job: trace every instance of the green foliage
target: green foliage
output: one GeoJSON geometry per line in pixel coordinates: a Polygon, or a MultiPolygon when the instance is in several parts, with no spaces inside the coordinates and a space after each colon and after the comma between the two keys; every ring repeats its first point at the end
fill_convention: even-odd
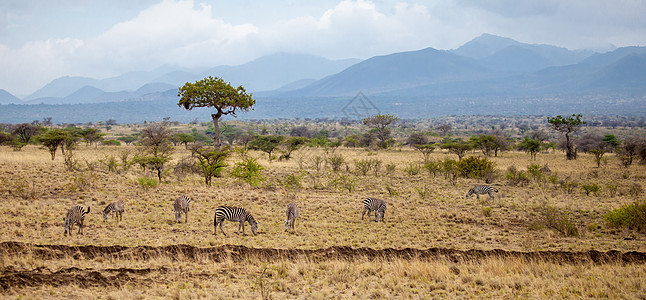
{"type": "Polygon", "coordinates": [[[297,190],[302,188],[301,177],[299,174],[287,174],[281,182],[285,189],[290,190],[297,190]]]}
{"type": "Polygon", "coordinates": [[[598,168],[600,168],[600,166],[602,158],[606,151],[602,149],[592,149],[588,151],[588,152],[592,153],[595,157],[595,161],[597,165],[598,168]]]}
{"type": "Polygon", "coordinates": [[[486,158],[482,158],[473,156],[470,156],[459,161],[457,165],[460,175],[466,178],[474,178],[481,179],[485,178],[489,174],[495,172],[495,162],[491,161],[486,158]]]}
{"type": "Polygon", "coordinates": [[[608,190],[610,198],[611,197],[615,197],[616,194],[618,189],[618,185],[614,183],[610,183],[606,185],[606,190],[608,190]]]}
{"type": "Polygon", "coordinates": [[[518,171],[516,167],[514,166],[509,166],[505,174],[505,176],[509,185],[516,186],[523,186],[528,185],[530,181],[527,173],[523,171],[518,171]]]}
{"type": "Polygon", "coordinates": [[[101,159],[98,161],[107,167],[109,172],[117,172],[117,168],[119,165],[119,164],[114,156],[110,155],[107,155],[103,158],[105,159],[101,159]]]}
{"type": "Polygon", "coordinates": [[[205,184],[210,186],[213,177],[219,177],[221,173],[227,165],[224,160],[229,156],[230,152],[229,149],[225,149],[221,150],[217,149],[195,148],[192,151],[193,155],[198,161],[198,169],[201,174],[205,180],[205,184]]]}
{"type": "Polygon", "coordinates": [[[442,163],[439,161],[432,161],[428,160],[430,161],[425,162],[422,167],[428,172],[430,176],[435,177],[442,169],[442,163]]]}
{"type": "Polygon", "coordinates": [[[525,137],[523,141],[519,144],[519,149],[527,152],[530,153],[531,159],[534,160],[536,159],[536,155],[541,149],[541,145],[540,141],[526,137],[525,137]]]}
{"type": "Polygon", "coordinates": [[[292,136],[283,141],[283,145],[285,149],[283,151],[283,155],[281,155],[281,159],[289,160],[291,157],[292,152],[297,150],[301,148],[303,146],[308,143],[309,140],[307,138],[303,137],[292,136]]]}
{"type": "Polygon", "coordinates": [[[536,164],[531,164],[526,168],[528,169],[528,173],[533,177],[535,181],[540,182],[541,182],[544,174],[543,174],[541,166],[536,164]]]}
{"type": "Polygon", "coordinates": [[[138,136],[133,134],[132,135],[122,136],[118,137],[117,140],[124,142],[128,145],[133,142],[137,140],[138,138],[138,136]]]}
{"type": "Polygon", "coordinates": [[[331,185],[337,188],[344,189],[351,193],[355,191],[356,189],[356,178],[349,175],[339,175],[338,177],[334,179],[331,183],[331,185]]]}
{"type": "Polygon", "coordinates": [[[412,146],[422,154],[424,162],[428,162],[430,159],[430,155],[434,152],[435,148],[435,144],[415,144],[412,146]]]}
{"type": "Polygon", "coordinates": [[[192,143],[196,141],[195,137],[191,134],[183,133],[176,133],[174,136],[180,143],[185,145],[186,148],[188,145],[188,143],[192,143]]]}
{"type": "Polygon", "coordinates": [[[210,76],[194,83],[185,83],[179,90],[178,95],[180,98],[177,105],[188,110],[195,108],[206,107],[215,109],[215,113],[211,114],[215,128],[214,142],[217,148],[221,146],[218,122],[221,117],[225,115],[229,115],[236,116],[236,110],[247,111],[256,103],[251,94],[247,94],[245,88],[241,86],[235,88],[229,83],[220,78],[210,76]]]}
{"type": "Polygon", "coordinates": [[[340,154],[332,154],[327,156],[326,161],[326,162],[334,172],[338,172],[341,168],[341,167],[345,162],[345,161],[344,157],[340,154]]]}
{"type": "Polygon", "coordinates": [[[472,145],[470,143],[462,141],[452,141],[450,142],[444,143],[439,146],[443,149],[447,149],[450,153],[456,154],[458,156],[458,160],[462,160],[462,159],[466,154],[468,151],[472,149],[472,145]]]}
{"type": "Polygon", "coordinates": [[[470,141],[474,148],[480,149],[485,156],[492,156],[493,152],[497,153],[498,150],[503,146],[497,137],[493,135],[489,135],[481,134],[482,135],[471,137],[470,141]]]}
{"type": "Polygon", "coordinates": [[[138,177],[138,182],[139,186],[140,186],[146,190],[148,190],[156,187],[158,182],[153,179],[145,177],[140,177],[139,179],[138,177]]]}
{"type": "Polygon", "coordinates": [[[264,179],[262,172],[264,169],[264,167],[258,163],[256,159],[251,157],[245,157],[241,162],[237,162],[231,171],[231,175],[246,182],[254,187],[258,187],[261,181],[265,180],[264,179]]]}
{"type": "Polygon", "coordinates": [[[586,196],[589,196],[591,192],[592,193],[596,195],[600,190],[600,187],[595,183],[591,183],[593,184],[588,184],[582,185],[582,189],[586,194],[586,196]]]}
{"type": "Polygon", "coordinates": [[[626,226],[630,228],[635,228],[641,231],[646,230],[646,201],[638,202],[640,201],[636,201],[631,204],[624,204],[621,208],[613,210],[606,214],[605,217],[606,222],[611,226],[619,227],[622,226],[626,226]]]}
{"type": "Polygon", "coordinates": [[[379,170],[382,163],[382,161],[376,158],[372,159],[368,158],[364,159],[354,161],[355,166],[355,170],[360,174],[365,176],[372,171],[374,172],[375,176],[378,176],[379,170]]]}
{"type": "Polygon", "coordinates": [[[51,155],[52,160],[54,160],[56,152],[58,148],[63,146],[66,140],[71,139],[71,136],[69,132],[62,129],[51,129],[42,134],[37,137],[41,144],[48,149],[51,155]]]}
{"type": "Polygon", "coordinates": [[[418,163],[411,162],[405,167],[404,171],[408,174],[412,176],[418,175],[420,171],[420,167],[418,163]]]}
{"type": "Polygon", "coordinates": [[[458,166],[458,162],[454,160],[449,159],[445,159],[442,163],[442,170],[446,179],[448,179],[451,184],[454,185],[457,183],[457,179],[460,173],[460,170],[458,166]]]}
{"type": "Polygon", "coordinates": [[[104,140],[103,142],[102,140],[102,145],[109,146],[121,146],[121,142],[117,140],[104,140]]]}
{"type": "Polygon", "coordinates": [[[284,140],[284,136],[270,135],[262,135],[258,136],[248,144],[249,148],[255,150],[259,150],[267,153],[270,160],[272,159],[271,153],[280,147],[281,142],[284,140]]]}
{"type": "Polygon", "coordinates": [[[606,134],[602,139],[602,143],[606,144],[610,150],[610,152],[614,151],[621,143],[617,138],[615,135],[610,134],[606,134]]]}
{"type": "Polygon", "coordinates": [[[374,129],[375,136],[379,139],[379,147],[386,149],[390,146],[392,146],[392,142],[389,142],[390,136],[390,130],[386,127],[388,126],[399,119],[399,118],[393,115],[387,114],[384,115],[380,114],[363,119],[363,124],[374,129]]]}
{"type": "Polygon", "coordinates": [[[574,132],[578,131],[580,126],[587,122],[581,120],[582,114],[574,114],[568,117],[563,117],[559,115],[555,117],[547,117],[547,120],[553,129],[565,135],[566,141],[566,159],[571,160],[576,159],[576,152],[574,148],[573,144],[570,138],[570,134],[574,132]]]}

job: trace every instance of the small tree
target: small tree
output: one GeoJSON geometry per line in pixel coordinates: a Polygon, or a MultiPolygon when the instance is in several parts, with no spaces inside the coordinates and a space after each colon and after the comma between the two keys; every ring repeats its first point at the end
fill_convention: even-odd
{"type": "Polygon", "coordinates": [[[597,164],[597,166],[599,169],[603,155],[607,152],[603,149],[593,149],[588,151],[593,154],[595,157],[595,161],[597,164]]]}
{"type": "Polygon", "coordinates": [[[531,158],[532,160],[536,160],[536,155],[541,149],[541,142],[535,139],[531,139],[527,137],[525,137],[525,139],[520,143],[519,148],[529,153],[530,153],[531,158]]]}
{"type": "Polygon", "coordinates": [[[167,162],[170,161],[173,148],[170,139],[172,137],[172,133],[168,128],[166,123],[155,123],[148,126],[142,130],[142,142],[144,155],[138,158],[140,164],[148,167],[156,171],[159,182],[161,183],[164,169],[167,162]]]}
{"type": "Polygon", "coordinates": [[[228,165],[224,162],[231,152],[227,149],[222,150],[214,149],[209,150],[200,146],[197,147],[192,147],[191,151],[193,156],[198,160],[198,165],[200,172],[203,176],[205,180],[205,185],[211,186],[212,177],[218,177],[222,171],[228,165]]]}
{"type": "Polygon", "coordinates": [[[253,150],[260,150],[268,154],[269,160],[273,160],[271,154],[274,150],[278,149],[280,145],[284,138],[283,136],[269,135],[258,136],[255,140],[249,142],[249,148],[253,150]]]}
{"type": "Polygon", "coordinates": [[[188,149],[188,143],[192,143],[195,142],[195,139],[193,135],[185,133],[177,133],[176,132],[175,137],[179,142],[179,143],[184,144],[185,148],[188,149]]]}
{"type": "Polygon", "coordinates": [[[424,163],[429,162],[430,160],[430,156],[435,149],[435,144],[416,144],[412,146],[417,150],[423,155],[423,159],[424,163]]]}
{"type": "Polygon", "coordinates": [[[582,114],[574,114],[566,118],[559,115],[555,117],[548,117],[547,120],[553,129],[565,135],[566,143],[566,160],[572,160],[576,159],[576,150],[571,139],[570,134],[579,130],[580,126],[587,122],[581,120],[582,114]]]}
{"type": "Polygon", "coordinates": [[[62,129],[52,129],[38,136],[37,140],[38,139],[44,147],[48,149],[51,155],[52,160],[54,160],[57,149],[60,147],[62,148],[66,140],[70,138],[70,133],[62,129]]]}
{"type": "Polygon", "coordinates": [[[299,149],[304,145],[308,143],[309,141],[308,139],[304,137],[293,136],[288,138],[283,142],[285,149],[283,152],[284,154],[280,157],[288,161],[291,157],[291,153],[299,149]]]}
{"type": "Polygon", "coordinates": [[[462,141],[457,141],[455,142],[451,142],[442,144],[440,147],[443,149],[448,149],[449,153],[453,153],[457,155],[458,157],[458,161],[461,161],[468,151],[472,149],[472,145],[470,143],[462,141]]]}
{"type": "Polygon", "coordinates": [[[375,129],[375,133],[376,137],[380,140],[380,147],[384,148],[384,149],[388,147],[388,143],[386,142],[390,137],[390,131],[387,127],[391,124],[399,119],[399,118],[393,115],[387,114],[385,115],[377,115],[363,119],[363,124],[375,129]]]}
{"type": "Polygon", "coordinates": [[[15,125],[11,131],[12,135],[18,136],[18,138],[22,143],[27,144],[28,144],[32,137],[38,135],[40,132],[40,128],[37,126],[26,123],[15,125]]]}
{"type": "Polygon", "coordinates": [[[436,128],[440,133],[442,136],[446,136],[451,129],[452,129],[451,125],[447,124],[441,124],[443,125],[438,125],[436,128]]]}
{"type": "Polygon", "coordinates": [[[617,138],[615,135],[610,134],[606,134],[602,139],[602,143],[603,143],[608,146],[607,147],[610,153],[613,153],[621,144],[621,143],[617,138]]]}
{"type": "Polygon", "coordinates": [[[215,133],[213,138],[215,147],[219,149],[221,145],[220,137],[219,122],[220,118],[226,115],[236,116],[236,110],[248,111],[256,103],[251,94],[247,94],[245,89],[241,86],[235,88],[220,78],[208,76],[210,77],[191,83],[187,83],[179,89],[178,95],[180,99],[177,105],[191,111],[194,107],[208,107],[216,110],[211,115],[215,129],[215,133]]]}

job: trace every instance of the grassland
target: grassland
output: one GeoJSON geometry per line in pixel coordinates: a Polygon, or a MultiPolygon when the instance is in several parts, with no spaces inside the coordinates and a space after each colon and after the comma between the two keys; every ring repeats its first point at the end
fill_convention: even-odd
{"type": "MultiPolygon", "coordinates": [[[[508,152],[492,159],[500,173],[495,201],[486,195],[464,199],[467,190],[481,181],[459,178],[454,186],[441,175],[432,176],[423,169],[412,175],[406,169],[419,164],[422,155],[408,148],[372,152],[342,147],[334,151],[348,162],[338,173],[323,165],[317,170],[314,162],[331,154],[319,148],[298,150],[290,161],[268,161],[266,153],[250,152],[265,168],[265,179],[257,189],[226,174],[214,180],[213,186],[206,186],[197,174],[176,174],[169,167],[163,183],[151,188],[142,187],[139,178],[156,178],[154,174],[136,166],[111,172],[99,161],[134,149],[130,146],[80,146],[74,153],[81,170],[68,172],[61,156],[52,161],[48,151],[30,145],[17,152],[0,146],[0,224],[3,233],[0,242],[26,242],[24,254],[4,250],[0,264],[3,276],[2,295],[9,297],[60,298],[64,296],[122,298],[268,298],[468,298],[472,297],[521,298],[646,298],[646,268],[643,262],[608,261],[603,263],[588,261],[570,262],[548,257],[496,256],[373,257],[360,253],[349,258],[302,255],[295,257],[246,256],[240,260],[235,253],[219,259],[168,254],[117,256],[108,253],[91,257],[83,254],[41,255],[29,250],[40,245],[123,247],[136,251],[142,247],[163,247],[184,244],[202,249],[236,245],[250,248],[322,250],[332,247],[367,248],[378,250],[414,248],[421,249],[489,250],[494,249],[531,253],[546,251],[586,254],[590,251],[646,252],[646,234],[627,228],[608,227],[603,219],[606,212],[645,198],[640,190],[646,176],[646,166],[635,164],[625,169],[614,154],[607,154],[605,162],[599,169],[591,156],[582,153],[577,161],[566,161],[562,153],[539,153],[535,162],[524,152],[508,152]],[[238,225],[228,222],[223,225],[228,236],[213,235],[213,212],[218,205],[244,206],[260,222],[258,236],[234,234],[238,225]],[[571,193],[545,180],[533,180],[525,186],[508,185],[503,174],[510,165],[524,171],[530,163],[549,166],[553,175],[580,184],[571,193]],[[91,206],[84,235],[63,236],[63,218],[70,205],[91,206]],[[361,219],[361,199],[368,196],[384,198],[389,204],[384,224],[361,219]],[[187,223],[175,223],[171,202],[183,193],[193,198],[187,223]],[[121,198],[127,205],[122,222],[102,221],[101,211],[107,204],[121,198]],[[289,202],[297,202],[301,213],[294,232],[284,232],[284,209],[289,202]],[[547,207],[579,232],[571,237],[549,227],[547,207]],[[358,175],[354,162],[366,158],[381,160],[381,172],[358,175]],[[29,278],[78,278],[74,280],[48,281],[14,281],[16,273],[29,278]],[[579,186],[594,183],[602,189],[587,196],[579,186]],[[395,165],[394,171],[385,171],[388,164],[395,165]]],[[[176,161],[191,154],[180,145],[173,155],[176,161]]],[[[456,157],[438,150],[430,158],[437,160],[456,157]]],[[[241,159],[237,154],[228,159],[229,166],[241,159]]]]}

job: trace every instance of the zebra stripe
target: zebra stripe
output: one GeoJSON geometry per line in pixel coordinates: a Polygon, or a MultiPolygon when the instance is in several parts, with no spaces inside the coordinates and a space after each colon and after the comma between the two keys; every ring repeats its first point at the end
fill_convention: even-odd
{"type": "Polygon", "coordinates": [[[386,202],[383,200],[375,198],[365,198],[362,202],[364,206],[364,209],[362,215],[362,221],[367,210],[368,214],[368,217],[370,217],[370,214],[373,210],[375,213],[375,222],[378,222],[379,219],[381,219],[383,223],[386,209],[386,202]]]}
{"type": "Polygon", "coordinates": [[[185,215],[185,223],[187,223],[189,207],[191,200],[192,199],[185,195],[177,198],[174,202],[174,210],[175,214],[176,222],[180,223],[181,221],[181,214],[184,213],[185,215]]]}
{"type": "Polygon", "coordinates": [[[79,224],[79,229],[78,233],[82,235],[83,227],[84,216],[90,212],[90,207],[88,206],[87,210],[84,210],[83,207],[76,205],[69,209],[65,218],[64,219],[64,235],[70,234],[70,236],[72,235],[71,230],[72,232],[74,224],[79,224]]]}
{"type": "Polygon", "coordinates": [[[297,204],[293,203],[288,203],[286,211],[286,215],[287,219],[285,221],[285,231],[289,231],[289,228],[294,229],[294,226],[295,220],[299,215],[297,204]]]}
{"type": "Polygon", "coordinates": [[[252,216],[243,208],[224,206],[220,206],[215,209],[214,224],[214,236],[217,232],[218,223],[223,234],[226,236],[226,234],[223,230],[222,225],[225,219],[234,222],[239,222],[238,233],[242,227],[243,236],[245,233],[244,223],[247,222],[250,224],[253,235],[257,235],[257,226],[258,224],[252,216]]]}
{"type": "Polygon", "coordinates": [[[466,196],[466,199],[469,199],[472,194],[476,194],[478,200],[480,194],[488,194],[493,201],[494,197],[494,192],[498,192],[498,189],[488,185],[476,185],[476,186],[469,190],[466,196]]]}
{"type": "Polygon", "coordinates": [[[108,215],[112,214],[112,213],[117,216],[116,217],[117,222],[121,220],[122,220],[122,215],[124,211],[124,202],[120,200],[118,200],[108,205],[103,211],[103,216],[104,222],[107,221],[108,215]]]}

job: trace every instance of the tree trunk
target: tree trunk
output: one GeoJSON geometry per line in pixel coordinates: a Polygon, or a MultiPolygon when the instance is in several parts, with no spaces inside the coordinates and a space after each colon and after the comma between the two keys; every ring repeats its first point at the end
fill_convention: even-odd
{"type": "Polygon", "coordinates": [[[576,154],[574,150],[570,140],[569,133],[567,133],[565,134],[566,140],[566,160],[575,160],[576,158],[576,154]]]}
{"type": "Polygon", "coordinates": [[[218,150],[220,150],[221,146],[220,136],[219,125],[219,119],[222,115],[222,112],[218,110],[218,113],[214,114],[211,115],[213,120],[213,124],[215,129],[214,138],[214,148],[218,150]]]}

